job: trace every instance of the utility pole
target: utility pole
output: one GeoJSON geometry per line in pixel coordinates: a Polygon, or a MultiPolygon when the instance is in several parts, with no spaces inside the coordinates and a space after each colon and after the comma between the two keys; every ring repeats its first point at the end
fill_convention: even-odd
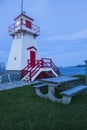
{"type": "Polygon", "coordinates": [[[86,74],[86,86],[87,84],[87,60],[83,61],[85,62],[85,66],[86,74]]]}

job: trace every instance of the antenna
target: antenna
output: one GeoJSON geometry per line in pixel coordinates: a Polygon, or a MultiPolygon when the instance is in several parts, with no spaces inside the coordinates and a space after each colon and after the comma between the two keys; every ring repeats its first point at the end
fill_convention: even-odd
{"type": "Polygon", "coordinates": [[[21,2],[21,15],[23,12],[23,0],[21,2]]]}

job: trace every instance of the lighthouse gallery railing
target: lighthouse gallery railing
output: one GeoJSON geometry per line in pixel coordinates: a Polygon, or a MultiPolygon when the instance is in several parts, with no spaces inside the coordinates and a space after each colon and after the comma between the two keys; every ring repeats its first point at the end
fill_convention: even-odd
{"type": "Polygon", "coordinates": [[[32,31],[37,35],[41,34],[40,33],[40,27],[36,25],[32,24],[32,28],[27,28],[25,23],[24,22],[20,22],[19,26],[18,24],[17,26],[16,23],[13,23],[10,27],[9,25],[8,31],[9,35],[15,34],[14,33],[14,32],[20,29],[24,29],[24,30],[27,29],[28,31],[32,31]],[[23,27],[24,27],[25,28],[23,28],[23,27]]]}

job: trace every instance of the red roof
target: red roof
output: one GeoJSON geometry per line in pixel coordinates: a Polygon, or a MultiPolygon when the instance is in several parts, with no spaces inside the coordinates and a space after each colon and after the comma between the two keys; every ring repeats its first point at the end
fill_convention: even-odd
{"type": "Polygon", "coordinates": [[[30,17],[22,13],[23,14],[18,15],[14,20],[16,20],[22,16],[23,16],[33,21],[33,20],[35,20],[30,17]]]}

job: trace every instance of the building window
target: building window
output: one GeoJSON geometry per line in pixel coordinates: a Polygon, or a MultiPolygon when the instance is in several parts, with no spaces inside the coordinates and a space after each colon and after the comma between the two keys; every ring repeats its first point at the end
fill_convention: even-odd
{"type": "Polygon", "coordinates": [[[14,60],[18,59],[16,58],[15,56],[14,60]]]}

